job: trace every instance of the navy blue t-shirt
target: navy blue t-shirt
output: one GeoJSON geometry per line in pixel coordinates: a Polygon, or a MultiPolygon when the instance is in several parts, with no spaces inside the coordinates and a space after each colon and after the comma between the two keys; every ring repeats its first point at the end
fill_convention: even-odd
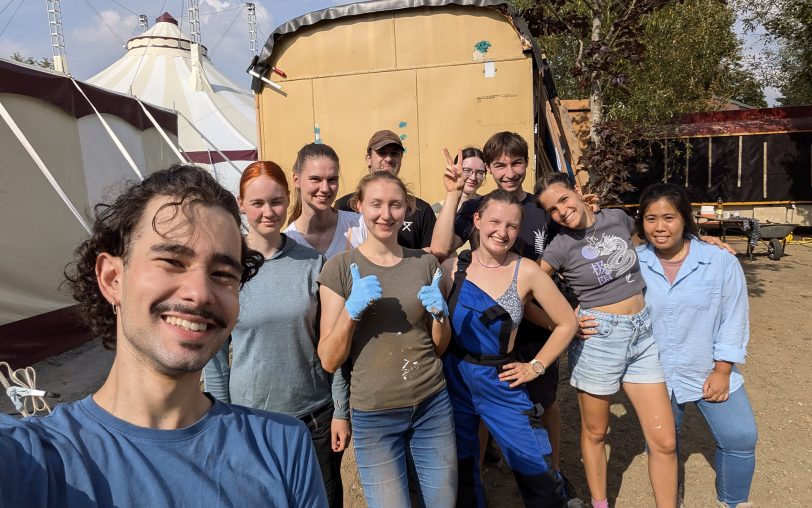
{"type": "Polygon", "coordinates": [[[289,416],[217,402],[199,421],[188,427],[175,430],[162,430],[139,427],[118,419],[103,409],[90,396],[80,401],[57,406],[51,415],[18,420],[0,414],[0,506],[55,507],[115,506],[120,507],[172,506],[222,506],[327,507],[327,501],[322,478],[309,433],[301,421],[289,416]]]}
{"type": "MultiPolygon", "coordinates": [[[[556,230],[546,211],[536,205],[535,198],[527,192],[522,202],[524,213],[518,237],[512,250],[523,257],[536,261],[541,258],[545,247],[549,244],[556,230]]],[[[473,215],[478,209],[484,197],[480,196],[468,200],[463,203],[456,215],[454,225],[454,233],[464,241],[471,241],[472,249],[476,247],[472,238],[474,232],[473,215]]]]}

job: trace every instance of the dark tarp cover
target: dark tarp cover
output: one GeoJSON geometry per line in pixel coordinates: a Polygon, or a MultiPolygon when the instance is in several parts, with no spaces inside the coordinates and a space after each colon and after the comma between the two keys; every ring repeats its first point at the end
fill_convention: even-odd
{"type": "Polygon", "coordinates": [[[728,202],[812,201],[812,131],[753,135],[704,137],[663,140],[652,144],[647,160],[649,171],[631,176],[631,182],[637,189],[623,196],[624,203],[637,203],[640,191],[650,184],[663,181],[666,172],[666,181],[684,185],[686,181],[686,159],[687,155],[687,187],[693,202],[713,202],[720,198],[728,202]],[[711,144],[710,186],[709,181],[708,154],[711,144]],[[766,192],[764,158],[765,142],[767,155],[766,176],[766,192]],[[741,175],[739,175],[739,150],[741,146],[741,175]]]}

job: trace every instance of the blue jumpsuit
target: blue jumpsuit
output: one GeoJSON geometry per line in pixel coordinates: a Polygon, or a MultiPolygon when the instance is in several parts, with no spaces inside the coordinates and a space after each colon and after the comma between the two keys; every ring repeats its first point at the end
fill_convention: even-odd
{"type": "Polygon", "coordinates": [[[513,471],[525,505],[529,507],[566,507],[566,499],[560,478],[549,466],[545,458],[551,454],[551,447],[546,430],[540,424],[541,406],[531,403],[525,387],[510,388],[509,383],[497,379],[502,365],[516,360],[507,350],[512,330],[512,322],[509,314],[494,299],[473,283],[465,279],[467,267],[470,263],[470,251],[460,254],[449,301],[452,335],[450,353],[444,359],[444,371],[454,414],[459,474],[457,507],[485,507],[484,491],[480,475],[478,429],[481,418],[500,447],[507,463],[513,471]]]}

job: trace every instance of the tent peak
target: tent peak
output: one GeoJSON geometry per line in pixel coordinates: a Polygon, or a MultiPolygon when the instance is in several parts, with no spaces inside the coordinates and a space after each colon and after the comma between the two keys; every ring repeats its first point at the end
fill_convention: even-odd
{"type": "Polygon", "coordinates": [[[156,23],[165,22],[171,23],[177,26],[179,25],[177,20],[170,14],[167,12],[165,12],[156,18],[156,23]]]}

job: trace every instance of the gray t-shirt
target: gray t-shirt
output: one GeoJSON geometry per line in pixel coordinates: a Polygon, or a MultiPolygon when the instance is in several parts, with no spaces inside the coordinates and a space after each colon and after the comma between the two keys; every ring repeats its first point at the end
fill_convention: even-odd
{"type": "Polygon", "coordinates": [[[565,278],[571,285],[582,307],[589,308],[606,305],[622,301],[645,289],[645,283],[641,275],[636,252],[631,242],[634,221],[621,209],[603,209],[596,214],[596,221],[593,226],[582,230],[575,230],[562,227],[559,233],[546,248],[543,254],[543,259],[565,278]]]}
{"type": "Polygon", "coordinates": [[[382,290],[382,298],[365,311],[355,329],[349,357],[351,367],[350,402],[354,409],[368,411],[400,408],[416,405],[445,387],[441,360],[437,357],[430,334],[431,318],[416,295],[422,286],[430,284],[438,265],[435,257],[423,251],[404,248],[402,261],[392,267],[384,267],[373,264],[356,249],[339,254],[327,261],[317,281],[347,300],[352,289],[350,264],[357,263],[361,277],[373,274],[378,277],[382,290]]]}

